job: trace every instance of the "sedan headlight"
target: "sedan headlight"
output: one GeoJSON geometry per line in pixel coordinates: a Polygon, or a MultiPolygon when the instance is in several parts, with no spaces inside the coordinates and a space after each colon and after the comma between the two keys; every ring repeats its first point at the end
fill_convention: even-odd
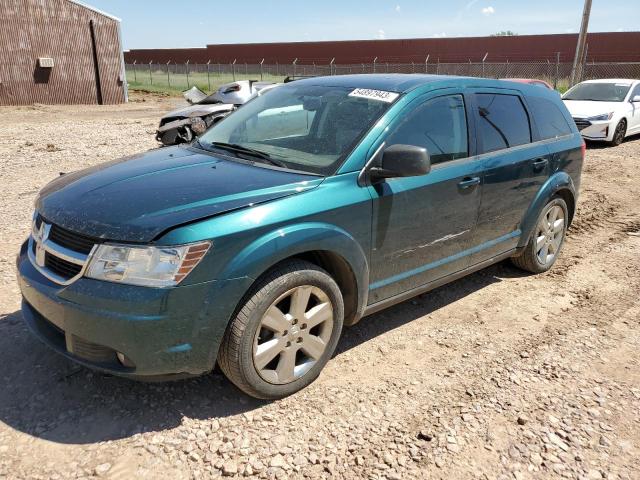
{"type": "Polygon", "coordinates": [[[611,112],[609,113],[595,116],[591,117],[588,118],[589,121],[604,121],[611,120],[615,112],[611,112]]]}
{"type": "Polygon", "coordinates": [[[210,248],[210,241],[187,245],[163,247],[108,244],[100,244],[92,256],[85,275],[91,278],[114,282],[153,287],[168,287],[177,285],[190,273],[201,260],[210,248]]]}

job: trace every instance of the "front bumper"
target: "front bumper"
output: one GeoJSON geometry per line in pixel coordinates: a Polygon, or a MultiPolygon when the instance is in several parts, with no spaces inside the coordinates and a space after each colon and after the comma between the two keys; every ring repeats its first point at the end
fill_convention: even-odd
{"type": "Polygon", "coordinates": [[[149,288],[81,278],[67,286],[56,284],[38,272],[28,259],[25,242],[17,259],[18,281],[23,298],[22,312],[25,321],[35,335],[46,344],[67,357],[86,366],[117,375],[141,379],[158,379],[166,377],[199,375],[210,371],[214,366],[218,348],[228,322],[238,302],[250,284],[249,279],[210,282],[172,288],[149,288]]]}

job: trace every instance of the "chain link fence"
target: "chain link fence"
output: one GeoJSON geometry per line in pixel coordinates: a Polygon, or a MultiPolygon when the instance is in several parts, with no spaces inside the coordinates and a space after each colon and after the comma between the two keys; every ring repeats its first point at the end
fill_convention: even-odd
{"type": "MultiPolygon", "coordinates": [[[[203,91],[210,92],[220,85],[237,80],[257,80],[281,82],[287,77],[316,76],[374,73],[419,73],[494,78],[533,78],[543,80],[564,92],[570,85],[570,80],[573,64],[564,62],[513,62],[495,63],[491,62],[437,63],[427,62],[421,63],[394,63],[380,62],[344,65],[330,64],[299,65],[295,64],[252,64],[242,63],[224,64],[218,63],[196,64],[187,63],[181,64],[126,64],[127,80],[132,88],[154,91],[182,91],[195,85],[203,91]]],[[[581,81],[590,79],[611,78],[640,78],[640,62],[634,63],[590,62],[583,65],[581,81]]]]}

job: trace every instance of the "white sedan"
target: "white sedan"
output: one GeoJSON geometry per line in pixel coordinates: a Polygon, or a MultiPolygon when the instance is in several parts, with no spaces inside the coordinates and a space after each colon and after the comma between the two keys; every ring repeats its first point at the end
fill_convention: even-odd
{"type": "Polygon", "coordinates": [[[640,80],[622,79],[589,80],[576,85],[563,95],[564,102],[572,116],[582,135],[586,140],[599,141],[605,141],[615,146],[620,145],[626,137],[640,133],[640,80]]]}

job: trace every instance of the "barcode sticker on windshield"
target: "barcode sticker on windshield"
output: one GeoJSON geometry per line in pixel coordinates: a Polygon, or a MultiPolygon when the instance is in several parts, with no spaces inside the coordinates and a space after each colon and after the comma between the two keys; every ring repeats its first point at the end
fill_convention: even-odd
{"type": "Polygon", "coordinates": [[[352,91],[348,96],[363,98],[380,101],[388,103],[391,103],[397,99],[399,95],[398,93],[371,89],[358,88],[352,91]]]}

